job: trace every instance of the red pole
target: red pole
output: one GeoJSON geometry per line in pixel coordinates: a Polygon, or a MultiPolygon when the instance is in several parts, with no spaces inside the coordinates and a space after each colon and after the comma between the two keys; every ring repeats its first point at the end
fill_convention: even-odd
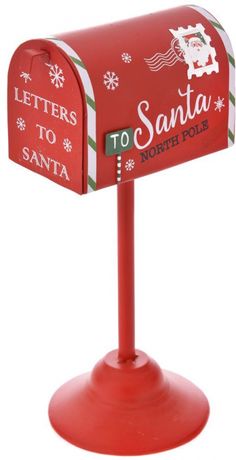
{"type": "Polygon", "coordinates": [[[118,357],[119,361],[131,360],[135,359],[135,312],[134,301],[135,297],[134,290],[134,180],[117,185],[118,235],[118,293],[119,315],[119,342],[118,357]]]}

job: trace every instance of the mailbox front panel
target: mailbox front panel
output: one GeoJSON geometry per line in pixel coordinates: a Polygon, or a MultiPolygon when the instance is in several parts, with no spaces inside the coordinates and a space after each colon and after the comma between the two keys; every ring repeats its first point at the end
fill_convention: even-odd
{"type": "Polygon", "coordinates": [[[85,193],[143,176],[228,147],[234,143],[235,98],[234,89],[234,60],[232,48],[226,32],[215,18],[202,8],[186,6],[112,24],[60,35],[44,41],[37,40],[22,46],[13,58],[9,75],[9,92],[10,158],[80,193],[85,193]],[[65,108],[72,118],[69,123],[33,109],[17,101],[14,87],[19,87],[20,98],[23,90],[35,93],[65,108]],[[41,150],[68,167],[68,178],[55,176],[22,157],[22,149],[25,145],[41,150]],[[29,66],[25,51],[30,47],[39,51],[49,50],[48,61],[42,62],[46,57],[34,58],[32,69],[27,71],[33,79],[24,81],[21,75],[29,66]],[[34,128],[38,123],[57,132],[57,143],[51,144],[38,136],[40,128],[34,128]],[[26,122],[26,117],[31,131],[18,127],[17,120],[22,118],[26,122]],[[71,142],[73,148],[62,146],[67,139],[71,142]],[[55,71],[61,72],[56,78],[55,71]]]}
{"type": "Polygon", "coordinates": [[[12,60],[9,72],[8,99],[9,109],[8,115],[9,125],[9,141],[10,159],[78,193],[83,193],[83,101],[77,76],[63,52],[49,42],[37,40],[28,42],[18,48],[12,60]]]}

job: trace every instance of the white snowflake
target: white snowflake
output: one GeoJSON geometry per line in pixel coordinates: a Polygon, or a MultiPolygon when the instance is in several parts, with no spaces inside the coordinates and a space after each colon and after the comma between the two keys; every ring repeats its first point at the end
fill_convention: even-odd
{"type": "Polygon", "coordinates": [[[26,124],[24,119],[20,117],[16,120],[17,127],[20,131],[24,131],[26,128],[26,124]]]}
{"type": "Polygon", "coordinates": [[[130,56],[127,52],[123,52],[121,56],[123,61],[126,63],[131,63],[132,59],[131,54],[130,56]]]}
{"type": "Polygon", "coordinates": [[[65,138],[63,142],[63,146],[64,148],[67,152],[71,152],[72,150],[72,145],[71,141],[67,138],[65,138]]]}
{"type": "Polygon", "coordinates": [[[29,80],[30,82],[32,79],[29,73],[23,72],[21,72],[20,77],[21,78],[23,78],[26,84],[29,80]]]}
{"type": "Polygon", "coordinates": [[[108,71],[104,74],[104,84],[108,90],[115,90],[119,85],[119,78],[114,72],[108,71]]]}
{"type": "Polygon", "coordinates": [[[217,109],[220,113],[222,109],[224,106],[225,108],[224,99],[225,98],[220,98],[218,95],[218,99],[214,102],[215,106],[215,112],[217,109]]]}
{"type": "Polygon", "coordinates": [[[63,70],[56,64],[55,65],[47,64],[46,65],[50,68],[49,73],[50,79],[52,84],[57,88],[62,88],[65,80],[65,78],[63,74],[63,70]]]}
{"type": "Polygon", "coordinates": [[[130,171],[134,169],[135,165],[135,161],[132,159],[128,159],[125,164],[125,167],[126,171],[130,171]]]}

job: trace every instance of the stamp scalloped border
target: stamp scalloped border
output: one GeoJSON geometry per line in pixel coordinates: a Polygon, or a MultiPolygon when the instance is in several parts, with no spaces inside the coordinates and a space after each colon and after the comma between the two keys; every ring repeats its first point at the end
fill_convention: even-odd
{"type": "Polygon", "coordinates": [[[193,75],[200,77],[205,73],[209,75],[213,72],[219,73],[219,64],[216,60],[216,52],[215,48],[210,45],[211,39],[212,38],[205,33],[205,29],[202,24],[198,23],[194,27],[189,25],[187,28],[179,27],[177,30],[173,29],[169,29],[173,36],[179,40],[180,47],[183,51],[186,64],[188,64],[188,70],[187,74],[189,79],[191,79],[193,75]],[[212,61],[212,64],[199,67],[198,69],[195,68],[191,59],[189,55],[186,43],[184,39],[184,36],[194,33],[198,33],[199,32],[201,33],[208,47],[212,61]]]}

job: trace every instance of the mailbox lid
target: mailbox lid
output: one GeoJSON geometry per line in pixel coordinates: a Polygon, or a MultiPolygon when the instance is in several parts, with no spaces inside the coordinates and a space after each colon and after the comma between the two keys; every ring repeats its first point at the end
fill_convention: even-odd
{"type": "Polygon", "coordinates": [[[234,62],[231,45],[225,32],[212,15],[201,8],[185,6],[141,17],[80,31],[58,35],[55,42],[62,48],[69,46],[77,55],[86,73],[84,91],[87,92],[86,81],[92,89],[92,106],[88,109],[94,114],[91,120],[94,136],[89,146],[87,188],[88,192],[117,183],[118,177],[117,168],[122,181],[133,179],[227,147],[234,142],[234,62]],[[106,156],[105,149],[107,133],[121,130],[125,128],[132,128],[136,142],[133,147],[121,154],[121,161],[117,160],[117,155],[106,156]],[[205,51],[209,51],[209,56],[202,55],[199,63],[193,56],[185,60],[183,48],[186,41],[192,44],[201,42],[205,51]],[[183,110],[182,119],[178,113],[183,110]],[[161,132],[156,132],[156,124],[161,132]]]}
{"type": "Polygon", "coordinates": [[[84,167],[83,160],[84,120],[85,114],[83,108],[83,93],[80,88],[80,82],[72,64],[68,59],[67,55],[53,43],[47,40],[31,40],[21,45],[16,51],[12,58],[9,70],[8,87],[8,115],[9,137],[9,155],[12,160],[52,180],[57,183],[78,193],[83,194],[83,173],[84,167]]]}

